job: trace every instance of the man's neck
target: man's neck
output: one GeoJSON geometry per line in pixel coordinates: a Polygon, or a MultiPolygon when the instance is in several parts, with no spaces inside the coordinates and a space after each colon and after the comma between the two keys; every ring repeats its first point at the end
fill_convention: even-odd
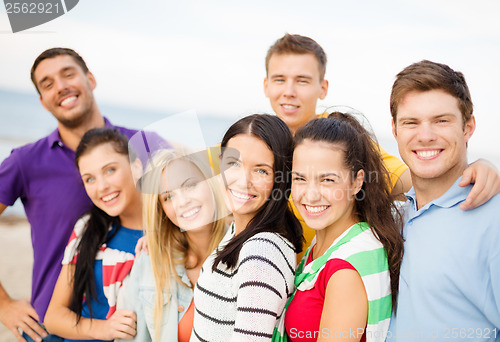
{"type": "Polygon", "coordinates": [[[300,126],[296,126],[292,127],[288,126],[292,134],[292,136],[295,136],[296,132],[301,128],[307,124],[309,122],[317,118],[317,115],[314,113],[312,113],[307,122],[300,126]]]}
{"type": "Polygon", "coordinates": [[[426,179],[417,176],[412,173],[412,181],[417,202],[417,209],[419,210],[427,204],[445,194],[462,174],[467,167],[467,161],[458,165],[452,170],[439,177],[426,179]]]}
{"type": "Polygon", "coordinates": [[[70,128],[58,123],[59,134],[62,141],[67,147],[75,151],[79,144],[84,134],[89,130],[95,128],[100,128],[105,126],[105,121],[101,114],[99,113],[92,116],[91,120],[87,120],[86,122],[79,126],[74,128],[70,128]]]}

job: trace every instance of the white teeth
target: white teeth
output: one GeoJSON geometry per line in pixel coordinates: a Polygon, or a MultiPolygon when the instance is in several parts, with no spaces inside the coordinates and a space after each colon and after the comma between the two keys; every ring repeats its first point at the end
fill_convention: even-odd
{"type": "Polygon", "coordinates": [[[75,101],[77,97],[76,96],[73,96],[69,97],[62,101],[60,105],[63,106],[65,106],[73,101],[75,101]]]}
{"type": "Polygon", "coordinates": [[[117,197],[118,197],[119,193],[120,192],[115,192],[115,193],[102,197],[102,200],[105,202],[107,202],[112,200],[117,197]]]}
{"type": "Polygon", "coordinates": [[[329,207],[327,206],[311,206],[305,205],[306,210],[311,213],[318,213],[323,211],[327,209],[329,207]]]}
{"type": "Polygon", "coordinates": [[[295,109],[299,106],[289,105],[284,105],[286,104],[282,105],[285,109],[295,109]]]}
{"type": "Polygon", "coordinates": [[[428,151],[418,151],[416,152],[418,156],[426,158],[431,157],[436,155],[441,151],[437,150],[431,150],[433,151],[426,150],[428,151]]]}
{"type": "Polygon", "coordinates": [[[230,190],[232,195],[240,199],[247,200],[251,199],[253,197],[248,195],[247,195],[237,192],[230,190]]]}
{"type": "Polygon", "coordinates": [[[193,209],[188,212],[181,215],[184,218],[188,218],[194,215],[200,211],[200,207],[198,207],[193,209]]]}

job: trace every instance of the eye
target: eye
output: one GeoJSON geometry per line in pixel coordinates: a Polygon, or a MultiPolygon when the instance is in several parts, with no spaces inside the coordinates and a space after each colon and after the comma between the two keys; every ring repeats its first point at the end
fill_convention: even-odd
{"type": "Polygon", "coordinates": [[[184,188],[187,190],[191,190],[195,189],[198,184],[198,182],[190,182],[192,183],[188,183],[184,185],[184,188]]]}
{"type": "Polygon", "coordinates": [[[95,178],[93,177],[86,177],[88,178],[84,178],[83,181],[86,184],[90,184],[94,182],[95,180],[95,178]]]}
{"type": "Polygon", "coordinates": [[[322,182],[324,183],[331,184],[336,183],[336,180],[331,178],[326,178],[322,179],[322,182]]]}
{"type": "Polygon", "coordinates": [[[309,83],[309,81],[304,79],[302,79],[298,80],[299,85],[300,84],[303,84],[304,85],[309,83]]]}
{"type": "Polygon", "coordinates": [[[111,174],[115,172],[116,170],[116,168],[115,167],[111,167],[107,169],[106,168],[106,173],[109,174],[111,174]]]}
{"type": "Polygon", "coordinates": [[[417,124],[416,121],[405,121],[401,124],[407,126],[415,125],[417,124]]]}
{"type": "Polygon", "coordinates": [[[68,78],[74,76],[74,72],[67,72],[64,74],[65,75],[63,76],[68,78]]]}
{"type": "Polygon", "coordinates": [[[275,81],[273,82],[278,83],[283,83],[285,81],[284,78],[277,78],[273,80],[275,81]]]}
{"type": "Polygon", "coordinates": [[[267,170],[260,168],[261,169],[257,169],[256,172],[262,175],[269,175],[269,172],[267,170]]]}
{"type": "Polygon", "coordinates": [[[447,123],[450,121],[447,119],[440,119],[439,118],[438,123],[447,123]]]}
{"type": "Polygon", "coordinates": [[[167,202],[167,201],[172,199],[173,198],[173,194],[171,193],[163,193],[162,195],[161,193],[161,198],[163,202],[167,202]]]}
{"type": "Polygon", "coordinates": [[[41,87],[43,88],[41,89],[47,90],[51,88],[53,84],[54,83],[48,82],[44,83],[43,83],[41,87]]]}
{"type": "Polygon", "coordinates": [[[305,178],[297,176],[295,176],[292,178],[292,182],[305,182],[305,178]]]}

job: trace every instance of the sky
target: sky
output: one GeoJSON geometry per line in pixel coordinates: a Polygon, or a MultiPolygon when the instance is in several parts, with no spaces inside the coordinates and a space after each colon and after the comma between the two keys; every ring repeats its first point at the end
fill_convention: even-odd
{"type": "MultiPolygon", "coordinates": [[[[391,139],[389,95],[395,75],[409,64],[424,59],[447,64],[465,74],[473,98],[477,127],[469,146],[470,154],[500,160],[500,152],[493,141],[500,123],[500,110],[495,102],[500,92],[500,25],[498,21],[500,2],[493,0],[467,1],[463,0],[375,1],[295,1],[235,1],[99,0],[80,0],[77,6],[65,15],[43,25],[18,33],[12,34],[4,6],[0,6],[0,88],[36,94],[29,78],[29,70],[36,56],[48,47],[61,46],[73,48],[83,56],[99,83],[95,92],[98,102],[172,114],[194,109],[198,115],[213,115],[236,119],[254,112],[273,112],[261,88],[265,75],[264,60],[268,47],[287,32],[313,37],[324,49],[328,57],[326,78],[330,81],[328,96],[318,104],[318,112],[332,105],[348,105],[365,113],[380,139],[391,139]]],[[[0,122],[9,118],[0,113],[0,122]]]]}

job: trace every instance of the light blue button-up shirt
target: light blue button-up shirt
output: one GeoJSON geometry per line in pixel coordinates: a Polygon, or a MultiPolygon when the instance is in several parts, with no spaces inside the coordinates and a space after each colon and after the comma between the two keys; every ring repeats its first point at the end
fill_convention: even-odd
{"type": "Polygon", "coordinates": [[[458,186],[459,180],[442,196],[417,210],[415,193],[412,188],[407,195],[409,200],[404,207],[405,221],[404,233],[405,243],[405,252],[401,268],[397,312],[393,315],[387,341],[500,341],[500,195],[493,197],[490,201],[476,209],[464,211],[458,207],[466,198],[472,186],[463,188],[458,186]]]}
{"type": "MultiPolygon", "coordinates": [[[[156,339],[156,333],[154,329],[154,319],[155,285],[151,262],[149,256],[143,251],[135,261],[130,276],[125,287],[125,296],[123,306],[117,309],[127,309],[135,311],[137,316],[137,334],[133,340],[121,340],[126,341],[149,342],[156,339]]],[[[188,309],[190,304],[193,299],[193,291],[190,287],[190,282],[188,278],[183,265],[177,265],[176,270],[177,273],[186,286],[182,285],[173,279],[170,285],[170,292],[168,297],[164,291],[163,296],[164,303],[163,308],[160,337],[160,342],[176,342],[178,339],[178,323],[188,309]]]]}

